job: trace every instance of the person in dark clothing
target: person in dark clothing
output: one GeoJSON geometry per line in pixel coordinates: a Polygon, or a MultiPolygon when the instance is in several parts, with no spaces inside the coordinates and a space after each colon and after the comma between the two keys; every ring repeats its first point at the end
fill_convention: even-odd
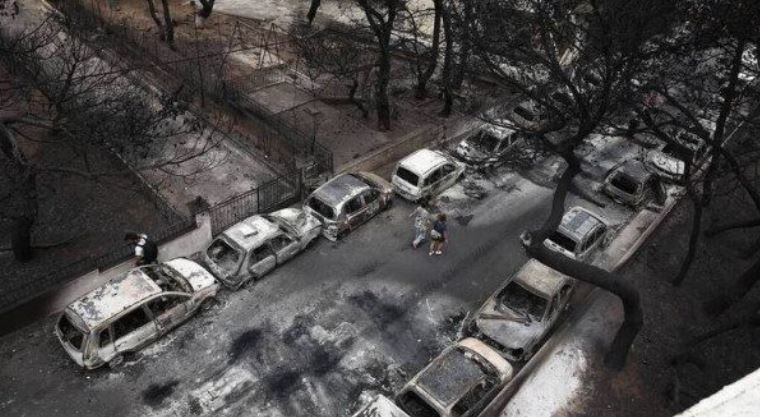
{"type": "Polygon", "coordinates": [[[448,234],[446,220],[446,215],[443,213],[439,213],[433,225],[430,233],[431,237],[431,245],[429,255],[442,255],[442,250],[445,243],[448,239],[448,234]]]}
{"type": "Polygon", "coordinates": [[[158,247],[156,243],[149,239],[146,234],[139,234],[132,232],[127,232],[124,240],[134,245],[134,253],[137,258],[136,265],[144,265],[154,263],[156,262],[158,253],[158,247]]]}

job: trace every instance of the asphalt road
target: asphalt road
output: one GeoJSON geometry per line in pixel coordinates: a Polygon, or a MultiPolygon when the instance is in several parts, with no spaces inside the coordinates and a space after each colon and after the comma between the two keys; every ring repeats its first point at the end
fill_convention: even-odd
{"type": "Polygon", "coordinates": [[[52,334],[53,319],[41,321],[0,339],[0,415],[15,416],[249,415],[253,416],[348,415],[356,406],[362,392],[392,392],[453,340],[465,311],[483,300],[512,271],[526,259],[517,237],[524,229],[542,220],[552,191],[517,177],[508,191],[495,192],[482,200],[449,201],[448,208],[457,206],[455,218],[451,222],[451,242],[444,257],[429,257],[425,249],[412,250],[411,206],[399,200],[392,210],[382,213],[337,245],[323,240],[269,276],[235,293],[223,293],[222,305],[191,320],[119,368],[83,372],[67,357],[52,334]]]}

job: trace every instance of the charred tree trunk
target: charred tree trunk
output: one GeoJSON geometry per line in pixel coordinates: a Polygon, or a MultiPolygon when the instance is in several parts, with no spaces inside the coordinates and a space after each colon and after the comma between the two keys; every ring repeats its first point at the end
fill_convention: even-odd
{"type": "Polygon", "coordinates": [[[747,269],[725,293],[716,297],[705,304],[705,310],[712,315],[719,315],[725,311],[734,304],[742,300],[745,296],[760,279],[760,258],[757,258],[753,264],[747,269]]]}
{"type": "Polygon", "coordinates": [[[15,219],[12,227],[11,238],[11,245],[14,257],[17,261],[24,262],[31,260],[33,256],[31,240],[31,228],[34,222],[29,218],[23,215],[22,217],[15,219]]]}
{"type": "Polygon", "coordinates": [[[312,25],[317,13],[319,8],[321,5],[321,0],[311,0],[309,11],[308,11],[307,15],[308,25],[312,25]]]}
{"type": "Polygon", "coordinates": [[[701,225],[703,210],[703,205],[701,199],[693,195],[691,199],[693,203],[692,226],[689,241],[687,253],[681,265],[679,272],[672,282],[676,286],[680,286],[685,278],[693,261],[697,248],[699,237],[701,230],[701,225]]]}
{"type": "Polygon", "coordinates": [[[375,96],[379,130],[391,130],[391,111],[389,91],[391,72],[391,47],[390,40],[395,21],[400,4],[398,0],[386,0],[382,2],[377,2],[384,6],[386,13],[384,14],[376,8],[375,3],[368,0],[358,0],[359,4],[365,13],[368,22],[376,38],[379,50],[376,63],[377,71],[377,76],[375,88],[375,96]]]}
{"type": "Polygon", "coordinates": [[[174,43],[174,26],[168,2],[168,0],[161,0],[164,18],[165,29],[166,35],[166,41],[169,46],[172,50],[176,50],[174,43]]]}
{"type": "Polygon", "coordinates": [[[163,24],[158,16],[154,0],[146,0],[148,5],[148,10],[150,15],[152,19],[155,23],[159,31],[160,40],[164,40],[166,34],[164,29],[163,24]]]}
{"type": "Polygon", "coordinates": [[[362,117],[366,119],[369,117],[369,112],[365,107],[360,100],[356,99],[356,94],[358,90],[359,86],[359,80],[355,78],[349,88],[348,97],[349,101],[355,105],[362,113],[362,117]]]}
{"type": "Polygon", "coordinates": [[[523,243],[529,255],[548,266],[572,277],[613,293],[621,299],[624,309],[624,320],[615,337],[605,358],[605,363],[610,369],[619,370],[624,367],[628,353],[635,338],[643,325],[643,312],[641,308],[638,291],[628,282],[618,279],[609,272],[597,267],[576,261],[556,252],[550,250],[543,245],[543,241],[557,228],[564,213],[564,205],[566,196],[572,184],[574,178],[581,170],[580,163],[571,150],[560,153],[569,165],[563,173],[555,190],[550,214],[539,231],[525,232],[522,237],[523,243]]]}
{"type": "Polygon", "coordinates": [[[441,16],[444,0],[434,0],[434,6],[435,10],[432,43],[429,53],[429,58],[426,66],[422,65],[418,66],[418,80],[415,93],[415,98],[422,99],[427,96],[427,85],[437,66],[440,43],[441,16]]]}
{"type": "Polygon", "coordinates": [[[453,107],[452,78],[453,43],[454,43],[450,12],[447,7],[444,6],[442,10],[442,20],[445,38],[446,38],[446,45],[444,53],[444,61],[442,75],[444,106],[440,114],[445,117],[447,117],[451,114],[453,107]]]}
{"type": "Polygon", "coordinates": [[[201,8],[197,13],[197,15],[203,19],[205,19],[209,18],[213,10],[215,0],[199,0],[200,4],[201,4],[201,8]]]}
{"type": "Polygon", "coordinates": [[[473,21],[473,9],[472,2],[466,1],[463,4],[463,20],[460,26],[461,32],[461,48],[455,74],[452,83],[452,87],[457,90],[461,88],[468,66],[468,62],[472,48],[472,36],[470,32],[470,25],[473,21]]]}

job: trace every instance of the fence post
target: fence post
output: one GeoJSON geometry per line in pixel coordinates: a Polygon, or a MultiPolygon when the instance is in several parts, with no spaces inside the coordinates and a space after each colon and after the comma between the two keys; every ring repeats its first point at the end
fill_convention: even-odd
{"type": "Polygon", "coordinates": [[[256,188],[256,197],[257,209],[257,213],[259,213],[261,212],[260,201],[260,196],[261,184],[258,184],[256,188]]]}

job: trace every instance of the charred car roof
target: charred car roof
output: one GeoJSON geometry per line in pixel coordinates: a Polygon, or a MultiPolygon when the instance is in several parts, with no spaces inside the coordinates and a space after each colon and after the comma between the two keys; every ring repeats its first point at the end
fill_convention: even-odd
{"type": "Polygon", "coordinates": [[[619,172],[627,176],[640,182],[642,182],[652,175],[644,166],[640,161],[636,160],[629,160],[617,168],[614,172],[619,172]]]}
{"type": "Polygon", "coordinates": [[[422,175],[423,176],[430,171],[449,161],[449,159],[439,152],[428,149],[421,149],[404,158],[399,163],[400,166],[418,175],[422,175]]]}
{"type": "Polygon", "coordinates": [[[123,276],[111,281],[83,296],[68,306],[67,310],[73,313],[82,320],[89,330],[96,329],[99,325],[138,303],[152,296],[162,292],[161,288],[148,276],[139,269],[134,269],[123,276]]]}
{"type": "Polygon", "coordinates": [[[247,251],[257,247],[267,240],[281,233],[279,226],[258,215],[254,215],[232,226],[223,232],[223,236],[247,251]]]}
{"type": "Polygon", "coordinates": [[[534,259],[530,259],[514,276],[514,281],[518,283],[524,288],[546,299],[549,299],[559,292],[563,286],[570,282],[571,278],[564,274],[549,267],[534,259]]]}
{"type": "Polygon", "coordinates": [[[370,188],[369,185],[357,176],[349,173],[341,175],[324,184],[316,190],[312,195],[324,203],[334,208],[353,197],[370,188]]]}
{"type": "Polygon", "coordinates": [[[559,229],[567,236],[577,241],[580,241],[597,227],[605,223],[598,217],[589,211],[581,207],[576,206],[567,211],[563,216],[559,229]]]}

